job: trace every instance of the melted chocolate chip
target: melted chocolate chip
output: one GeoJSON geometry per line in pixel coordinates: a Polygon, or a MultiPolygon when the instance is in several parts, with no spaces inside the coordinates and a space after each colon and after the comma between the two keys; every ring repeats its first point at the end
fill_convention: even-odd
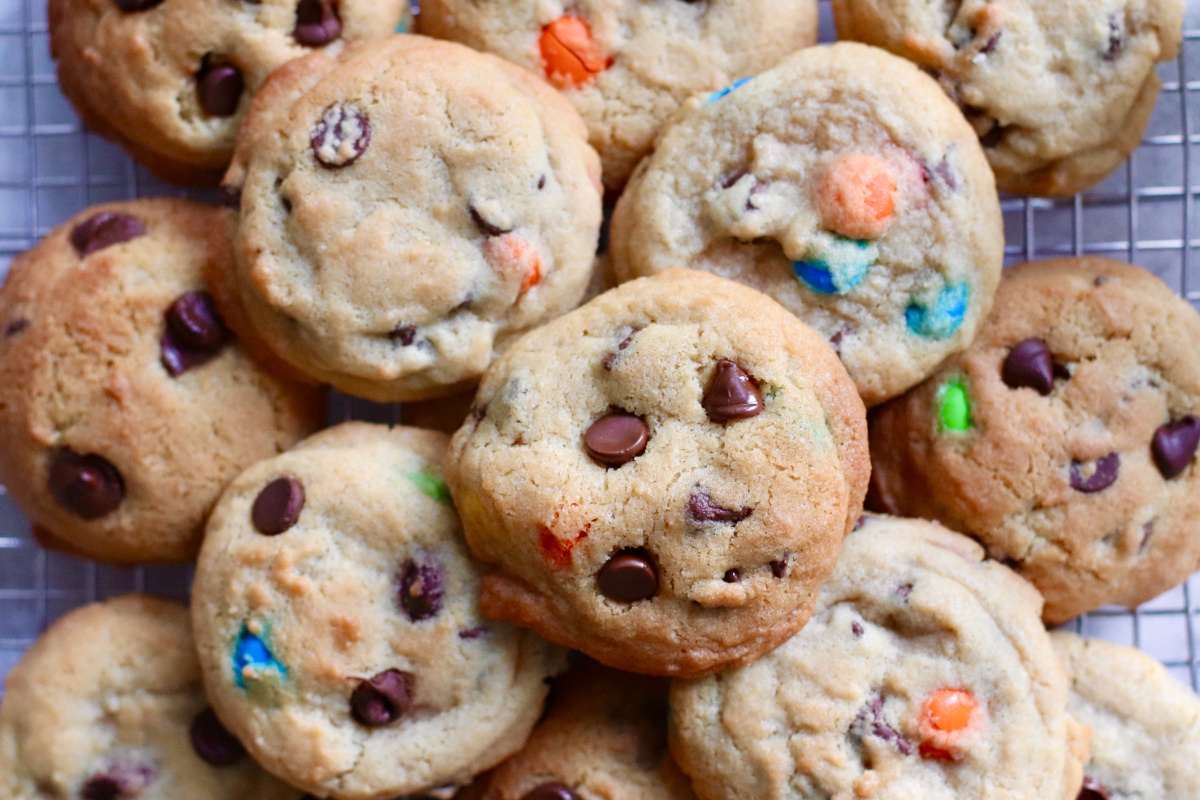
{"type": "Polygon", "coordinates": [[[1179,419],[1159,426],[1153,435],[1151,448],[1154,461],[1164,479],[1172,479],[1184,471],[1191,462],[1200,443],[1200,419],[1193,415],[1187,415],[1179,419]]]}
{"type": "Polygon", "coordinates": [[[851,728],[851,732],[860,737],[873,736],[894,744],[901,754],[908,755],[912,752],[912,744],[909,740],[890,725],[884,714],[884,705],[882,697],[875,696],[860,710],[851,728]]]}
{"type": "Polygon", "coordinates": [[[1110,800],[1110,796],[1106,786],[1099,781],[1089,776],[1085,776],[1081,789],[1077,796],[1077,800],[1110,800]]]}
{"type": "Polygon", "coordinates": [[[388,334],[388,338],[399,343],[403,346],[409,346],[413,344],[418,326],[409,324],[407,325],[402,325],[396,328],[388,334]]]}
{"type": "Polygon", "coordinates": [[[83,800],[119,800],[122,796],[122,788],[115,778],[108,775],[98,775],[91,778],[81,787],[80,796],[83,800]]]}
{"type": "Polygon", "coordinates": [[[739,169],[727,174],[720,179],[719,185],[724,189],[730,188],[738,182],[743,177],[749,173],[744,169],[739,169]]]}
{"type": "Polygon", "coordinates": [[[1083,493],[1093,493],[1098,492],[1106,488],[1118,479],[1120,462],[1119,454],[1113,452],[1096,461],[1094,471],[1085,478],[1083,462],[1073,461],[1070,467],[1069,476],[1070,484],[1073,489],[1083,493]]]}
{"type": "Polygon", "coordinates": [[[144,764],[118,763],[105,772],[93,776],[84,783],[80,790],[81,800],[134,800],[157,778],[157,771],[154,767],[144,764]]]}
{"type": "Polygon", "coordinates": [[[433,558],[427,556],[418,563],[410,558],[402,567],[399,578],[399,602],[413,622],[431,618],[441,610],[445,589],[443,572],[433,558]]]}
{"type": "Polygon", "coordinates": [[[997,31],[986,41],[980,49],[979,52],[983,54],[989,54],[994,51],[1002,37],[1003,31],[997,31]]]}
{"type": "Polygon", "coordinates": [[[783,558],[771,561],[770,565],[774,578],[784,578],[788,573],[788,560],[785,555],[783,558]]]}
{"type": "Polygon", "coordinates": [[[604,416],[594,422],[583,435],[583,442],[586,450],[591,458],[600,464],[610,467],[618,467],[642,454],[647,446],[649,435],[648,428],[639,417],[621,412],[616,412],[604,416]]]}
{"type": "Polygon", "coordinates": [[[256,530],[265,535],[279,535],[295,525],[305,504],[305,494],[303,486],[299,480],[290,476],[276,478],[264,487],[254,502],[251,512],[251,519],[256,530]]]}
{"type": "Polygon", "coordinates": [[[578,794],[562,783],[554,782],[547,782],[539,785],[525,794],[521,800],[581,800],[578,794]]]}
{"type": "Polygon", "coordinates": [[[472,220],[481,233],[489,237],[496,237],[511,232],[511,229],[502,228],[486,220],[472,204],[468,209],[472,220]]]}
{"type": "Polygon", "coordinates": [[[145,234],[145,229],[141,221],[129,215],[118,213],[104,212],[93,216],[78,224],[70,233],[70,241],[80,257],[85,257],[104,248],[136,238],[145,234]]]}
{"type": "Polygon", "coordinates": [[[933,171],[936,176],[940,178],[951,191],[958,189],[958,180],[955,172],[947,160],[944,159],[935,166],[933,171]]]}
{"type": "Polygon", "coordinates": [[[353,104],[339,103],[327,109],[314,128],[310,141],[316,160],[328,168],[341,168],[350,165],[366,152],[370,142],[371,129],[368,117],[353,104]]]}
{"type": "Polygon", "coordinates": [[[336,9],[329,0],[299,0],[296,9],[296,23],[292,36],[298,44],[310,47],[320,47],[333,41],[340,35],[342,28],[336,9]]]}
{"type": "Polygon", "coordinates": [[[857,621],[852,621],[851,628],[852,635],[856,638],[861,638],[865,634],[865,630],[861,623],[857,621]]]}
{"type": "Polygon", "coordinates": [[[1001,376],[1004,383],[1011,388],[1030,388],[1045,396],[1051,392],[1055,375],[1053,356],[1045,342],[1036,338],[1029,338],[1020,342],[1010,350],[1002,365],[1001,376]]]}
{"type": "Polygon", "coordinates": [[[114,0],[116,6],[124,13],[133,13],[148,10],[160,4],[163,0],[114,0]]]}
{"type": "Polygon", "coordinates": [[[723,580],[727,583],[739,583],[741,579],[740,572],[735,568],[731,568],[724,573],[723,580]]]}
{"type": "Polygon", "coordinates": [[[1154,527],[1154,521],[1152,520],[1142,525],[1142,537],[1139,544],[1139,552],[1144,551],[1150,541],[1154,527]]]}
{"type": "Polygon", "coordinates": [[[94,454],[79,454],[65,447],[56,451],[50,461],[48,479],[49,490],[58,503],[73,514],[88,520],[99,519],[115,511],[124,499],[126,490],[122,475],[113,464],[101,456],[94,454]]]}
{"type": "Polygon", "coordinates": [[[5,326],[4,331],[5,337],[12,337],[28,328],[30,324],[29,320],[24,318],[18,318],[10,322],[5,326]]]}
{"type": "Polygon", "coordinates": [[[621,550],[607,561],[598,573],[599,590],[608,598],[616,602],[629,603],[652,598],[657,592],[659,583],[657,571],[647,551],[641,548],[621,550]]]}
{"type": "Polygon", "coordinates": [[[1123,22],[1120,15],[1114,13],[1109,15],[1108,20],[1109,33],[1107,50],[1104,55],[1104,59],[1109,61],[1114,60],[1120,55],[1124,47],[1123,22]]]}
{"type": "Polygon", "coordinates": [[[913,583],[905,583],[898,586],[895,591],[898,598],[906,602],[911,594],[913,587],[913,583]]]}
{"type": "Polygon", "coordinates": [[[701,489],[694,492],[689,499],[688,509],[689,515],[694,521],[701,522],[737,523],[747,518],[752,512],[752,508],[731,509],[723,507],[713,502],[708,492],[701,489]]]}
{"type": "Polygon", "coordinates": [[[722,360],[717,363],[714,375],[702,399],[702,404],[711,420],[717,422],[753,417],[762,412],[764,405],[759,391],[754,382],[747,373],[731,360],[722,360]]]}
{"type": "Polygon", "coordinates": [[[168,309],[165,315],[166,327],[161,342],[162,362],[170,375],[177,376],[214,358],[230,339],[231,335],[218,314],[212,296],[207,292],[188,292],[178,298],[168,309]]]}
{"type": "Polygon", "coordinates": [[[351,694],[350,701],[351,715],[356,722],[367,727],[381,727],[391,724],[403,716],[412,704],[415,678],[411,673],[389,668],[360,683],[351,694]]]}
{"type": "Polygon", "coordinates": [[[458,633],[458,638],[465,640],[472,640],[486,635],[488,631],[483,627],[472,627],[474,628],[464,629],[458,633]]]}
{"type": "Polygon", "coordinates": [[[987,132],[980,136],[980,144],[985,148],[993,148],[999,145],[1007,132],[1008,127],[995,123],[987,132]]]}
{"type": "Polygon", "coordinates": [[[199,757],[210,765],[221,767],[234,764],[246,756],[246,751],[239,741],[224,727],[211,708],[206,708],[195,717],[189,729],[190,740],[194,750],[199,757]]]}
{"type": "Polygon", "coordinates": [[[244,81],[241,71],[235,66],[228,64],[209,66],[206,63],[196,75],[198,100],[203,112],[214,117],[230,117],[236,113],[244,88],[244,81]]]}

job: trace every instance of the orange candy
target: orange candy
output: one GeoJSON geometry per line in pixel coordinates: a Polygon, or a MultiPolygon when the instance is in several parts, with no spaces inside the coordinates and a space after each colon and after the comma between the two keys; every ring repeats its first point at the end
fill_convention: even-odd
{"type": "Polygon", "coordinates": [[[853,153],[839,159],[824,175],[818,190],[818,208],[823,226],[833,232],[852,239],[876,239],[886,230],[896,207],[897,185],[889,164],[879,157],[863,153],[853,153]]]}
{"type": "Polygon", "coordinates": [[[967,733],[981,724],[982,712],[977,701],[969,691],[958,689],[939,689],[927,697],[922,706],[920,725],[922,739],[919,750],[922,757],[939,760],[956,760],[962,756],[959,747],[961,740],[967,733]]]}
{"type": "Polygon", "coordinates": [[[506,233],[502,235],[486,239],[483,245],[484,257],[495,271],[503,276],[519,279],[520,289],[518,294],[523,294],[533,287],[539,284],[542,278],[542,272],[538,253],[526,239],[513,233],[506,233]]]}
{"type": "Polygon", "coordinates": [[[587,84],[600,72],[608,68],[613,61],[600,50],[592,38],[589,27],[583,20],[572,16],[562,16],[544,27],[539,42],[544,71],[547,77],[556,88],[563,89],[577,88],[587,84]]]}

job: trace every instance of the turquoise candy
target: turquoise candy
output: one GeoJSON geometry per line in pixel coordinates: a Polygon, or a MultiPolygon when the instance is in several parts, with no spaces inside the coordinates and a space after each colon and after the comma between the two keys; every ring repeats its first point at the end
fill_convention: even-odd
{"type": "Polygon", "coordinates": [[[907,326],[911,332],[922,337],[941,340],[952,335],[960,328],[965,316],[970,291],[966,285],[961,283],[944,287],[931,305],[923,306],[914,302],[906,308],[905,315],[907,326]]]}
{"type": "Polygon", "coordinates": [[[875,262],[876,253],[874,246],[870,242],[835,236],[830,241],[817,243],[811,250],[808,259],[793,262],[793,270],[797,278],[813,291],[822,294],[845,294],[861,282],[875,262]]]}
{"type": "Polygon", "coordinates": [[[711,104],[724,97],[750,80],[750,76],[737,81],[731,85],[712,93],[703,105],[711,104]]]}
{"type": "Polygon", "coordinates": [[[274,657],[270,650],[262,639],[249,631],[247,627],[243,626],[238,637],[233,655],[233,667],[235,682],[239,688],[246,689],[243,673],[243,669],[248,666],[255,666],[276,669],[281,675],[286,672],[286,668],[278,661],[274,657]]]}

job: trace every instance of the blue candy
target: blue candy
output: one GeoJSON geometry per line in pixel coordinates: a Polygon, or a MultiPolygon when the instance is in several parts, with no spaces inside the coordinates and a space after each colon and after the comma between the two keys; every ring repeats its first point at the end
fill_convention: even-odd
{"type": "Polygon", "coordinates": [[[286,669],[273,655],[263,640],[243,626],[239,634],[233,655],[233,667],[235,682],[239,688],[246,688],[243,673],[244,667],[253,666],[277,670],[281,674],[286,673],[286,669]]]}
{"type": "Polygon", "coordinates": [[[813,291],[822,294],[845,294],[861,282],[875,262],[875,249],[869,242],[834,236],[828,241],[818,241],[810,252],[810,256],[807,260],[793,262],[793,270],[797,278],[813,291]]]}
{"type": "Polygon", "coordinates": [[[749,81],[751,77],[746,77],[735,82],[731,85],[712,93],[703,105],[710,104],[719,100],[749,81]]]}
{"type": "Polygon", "coordinates": [[[926,338],[937,339],[945,339],[955,333],[961,325],[965,316],[969,294],[969,290],[966,284],[961,283],[944,287],[930,306],[923,306],[914,302],[906,308],[905,315],[907,326],[912,333],[926,338]]]}

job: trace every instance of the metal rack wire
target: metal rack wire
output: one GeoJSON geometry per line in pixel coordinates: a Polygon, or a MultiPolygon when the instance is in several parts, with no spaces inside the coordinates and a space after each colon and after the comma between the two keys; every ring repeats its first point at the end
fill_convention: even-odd
{"type": "MultiPolygon", "coordinates": [[[[1003,200],[1007,263],[1061,255],[1102,254],[1141,265],[1156,273],[1195,304],[1200,300],[1200,274],[1195,251],[1200,241],[1192,238],[1200,163],[1193,159],[1193,145],[1200,144],[1200,1],[1189,0],[1184,45],[1176,62],[1159,66],[1164,86],[1143,144],[1126,164],[1095,190],[1066,201],[1012,198],[1003,200]]],[[[85,206],[111,199],[161,195],[214,199],[211,193],[186,192],[158,181],[131,162],[118,147],[83,131],[78,119],[59,91],[48,49],[45,0],[0,0],[0,277],[14,255],[85,206]]],[[[40,550],[29,538],[29,524],[0,487],[0,680],[48,623],[75,606],[128,591],[144,591],[185,600],[192,576],[188,565],[123,569],[40,550]]],[[[1133,611],[1105,607],[1068,625],[1080,632],[1136,646],[1161,659],[1180,680],[1200,687],[1200,573],[1188,583],[1133,611]]],[[[347,398],[336,398],[330,417],[397,421],[396,409],[347,398]]],[[[829,10],[823,0],[822,40],[833,39],[829,10]]]]}

